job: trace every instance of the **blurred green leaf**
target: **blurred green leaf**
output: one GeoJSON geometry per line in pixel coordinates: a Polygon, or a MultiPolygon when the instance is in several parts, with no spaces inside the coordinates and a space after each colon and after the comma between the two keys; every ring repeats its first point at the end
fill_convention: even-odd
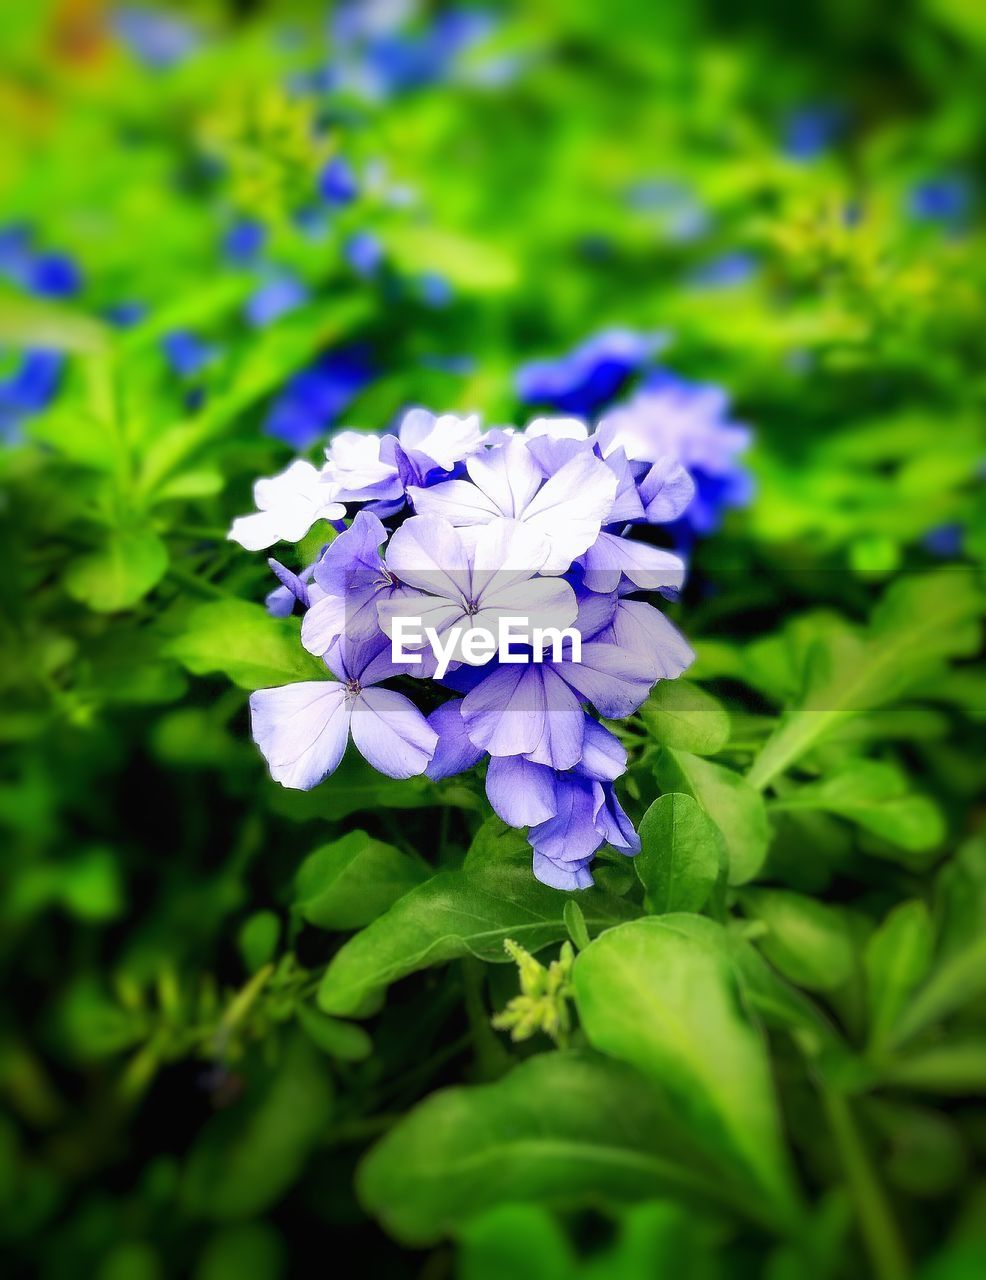
{"type": "Polygon", "coordinates": [[[772,807],[776,810],[820,809],[844,817],[894,845],[913,853],[930,850],[940,844],[945,834],[944,822],[939,811],[927,797],[909,794],[906,776],[893,765],[879,761],[857,760],[817,782],[803,785],[785,793],[772,807]]]}
{"type": "Polygon", "coordinates": [[[370,1152],[358,1170],[357,1187],[362,1204],[399,1240],[412,1245],[430,1244],[492,1207],[508,1203],[621,1204],[675,1190],[717,1198],[719,1189],[707,1168],[684,1160],[673,1142],[673,1123],[645,1080],[628,1066],[594,1054],[569,1052],[536,1056],[496,1083],[480,1087],[444,1089],[417,1106],[370,1152]]]}
{"type": "Polygon", "coordinates": [[[660,680],[638,712],[648,732],[659,745],[699,755],[712,755],[722,750],[729,738],[730,728],[729,715],[720,702],[698,686],[680,678],[676,680],[660,680]]]}
{"type": "Polygon", "coordinates": [[[274,1204],[296,1180],[310,1151],[326,1127],[332,1110],[330,1079],[323,1060],[303,1037],[292,1037],[274,1071],[265,1079],[255,1079],[244,1098],[207,1122],[197,1136],[186,1161],[181,1187],[181,1204],[193,1216],[222,1221],[247,1218],[274,1204]]]}
{"type": "Polygon", "coordinates": [[[307,1004],[303,1003],[297,1006],[297,1015],[300,1024],[315,1045],[329,1056],[345,1062],[359,1062],[368,1059],[373,1051],[373,1042],[363,1028],[351,1023],[330,1017],[307,1004]]]}
{"type": "Polygon", "coordinates": [[[254,913],[246,919],[240,929],[237,942],[247,970],[251,975],[271,961],[274,957],[280,936],[280,921],[274,912],[265,910],[254,913]]]}
{"type": "Polygon", "coordinates": [[[932,960],[934,933],[930,915],[924,902],[915,900],[900,904],[891,912],[869,940],[865,955],[870,1011],[870,1044],[877,1049],[883,1043],[902,1012],[910,995],[927,974],[932,960]]]}
{"type": "Polygon", "coordinates": [[[159,536],[150,529],[110,529],[103,548],[70,563],[65,574],[65,586],[70,596],[97,612],[111,613],[132,608],[158,584],[168,568],[168,551],[159,536]]]}
{"type": "Polygon", "coordinates": [[[800,894],[780,889],[746,889],[740,897],[747,914],[765,924],[767,932],[758,940],[758,945],[770,962],[789,980],[809,990],[825,992],[835,990],[849,980],[855,964],[852,940],[847,923],[837,908],[800,894]]]}

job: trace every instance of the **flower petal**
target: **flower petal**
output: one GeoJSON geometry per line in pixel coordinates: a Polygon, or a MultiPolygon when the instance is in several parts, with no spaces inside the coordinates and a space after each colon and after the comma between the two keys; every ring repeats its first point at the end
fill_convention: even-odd
{"type": "Polygon", "coordinates": [[[352,734],[355,745],[367,761],[380,772],[394,778],[407,778],[424,773],[438,743],[438,736],[420,711],[403,695],[395,691],[379,688],[366,689],[356,698],[352,716],[352,734]]]}
{"type": "Polygon", "coordinates": [[[249,697],[253,736],[267,760],[272,778],[287,787],[308,791],[336,769],[343,755],[348,741],[350,710],[344,686],[330,681],[311,681],[256,691],[249,697]]]}

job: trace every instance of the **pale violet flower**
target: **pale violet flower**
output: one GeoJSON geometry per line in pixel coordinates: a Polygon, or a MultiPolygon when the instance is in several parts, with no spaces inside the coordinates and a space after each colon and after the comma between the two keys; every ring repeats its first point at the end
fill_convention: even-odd
{"type": "MultiPolygon", "coordinates": [[[[426,627],[440,637],[457,626],[463,634],[471,628],[496,636],[501,620],[520,619],[528,631],[536,627],[563,630],[573,622],[579,609],[573,588],[561,578],[541,578],[536,576],[548,550],[543,541],[517,521],[501,519],[477,528],[457,529],[440,516],[414,516],[393,533],[386,557],[387,568],[394,577],[414,590],[392,593],[377,605],[380,624],[389,636],[394,636],[396,619],[418,622],[419,645],[408,637],[408,648],[423,647],[426,627]]],[[[473,658],[456,646],[452,654],[454,660],[481,663],[489,658],[473,658]]]]}
{"type": "Polygon", "coordinates": [[[368,642],[348,643],[344,640],[326,656],[327,665],[338,680],[316,680],[259,690],[250,696],[253,737],[266,758],[273,779],[292,789],[310,790],[339,766],[351,735],[356,748],[375,769],[392,778],[407,778],[424,772],[437,746],[437,735],[423,715],[402,693],[373,686],[405,669],[391,663],[389,643],[382,634],[368,642]]]}
{"type": "Polygon", "coordinates": [[[254,499],[258,510],[253,514],[236,518],[227,537],[251,551],[266,549],[278,541],[299,542],[319,519],[336,520],[345,517],[345,507],[336,497],[338,486],[324,482],[319,471],[310,463],[299,459],[278,475],[258,480],[254,486],[254,499]]]}
{"type": "Polygon", "coordinates": [[[408,493],[416,512],[442,516],[455,526],[481,525],[504,518],[520,521],[544,544],[546,555],[540,569],[547,574],[563,573],[594,542],[612,507],[617,485],[615,474],[589,451],[578,451],[548,479],[523,441],[513,438],[501,446],[465,460],[469,480],[454,479],[424,489],[409,485],[408,493]]]}
{"type": "Polygon", "coordinates": [[[431,471],[450,471],[463,459],[482,446],[482,434],[479,416],[436,415],[416,407],[404,415],[396,435],[379,436],[358,431],[344,431],[335,436],[326,451],[328,473],[338,484],[347,501],[393,501],[403,498],[404,489],[401,462],[421,481],[431,471]]]}

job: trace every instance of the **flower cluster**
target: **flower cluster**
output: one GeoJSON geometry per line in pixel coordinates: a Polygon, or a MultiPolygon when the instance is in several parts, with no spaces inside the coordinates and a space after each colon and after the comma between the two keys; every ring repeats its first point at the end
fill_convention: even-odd
{"type": "Polygon", "coordinates": [[[337,537],[299,574],[270,561],[281,585],[268,600],[274,612],[304,611],[300,640],[336,677],[257,691],[251,698],[253,732],[276,781],[309,790],[338,767],[350,739],[374,768],[391,777],[447,778],[488,760],[485,783],[492,809],[509,825],[528,828],[537,879],[563,889],[591,885],[590,863],[602,843],[631,856],[640,844],[613,788],[628,763],[625,748],[599,718],[621,719],[638,709],[657,680],[677,677],[693,659],[688,643],[641,592],[675,592],[686,571],[681,557],[645,539],[648,526],[677,520],[695,498],[694,481],[657,435],[649,448],[617,420],[602,421],[594,432],[578,418],[537,418],[525,428],[481,428],[479,419],[412,410],[405,414],[395,435],[343,430],[332,438],[321,469],[302,459],[255,486],[256,512],[235,520],[229,536],[252,551],[302,539],[319,519],[335,523],[337,537]],[[417,619],[437,637],[454,637],[470,627],[491,629],[507,618],[554,629],[560,641],[534,653],[535,640],[515,653],[477,656],[464,646],[440,669],[424,645],[409,654],[392,643],[398,619],[417,619]]]}

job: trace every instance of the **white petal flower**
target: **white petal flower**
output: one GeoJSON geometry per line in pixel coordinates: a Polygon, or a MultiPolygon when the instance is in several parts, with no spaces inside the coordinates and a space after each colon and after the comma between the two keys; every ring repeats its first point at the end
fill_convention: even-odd
{"type": "Polygon", "coordinates": [[[254,499],[258,509],[256,513],[235,519],[227,537],[251,551],[264,549],[279,541],[299,542],[318,519],[338,520],[345,516],[345,506],[337,500],[338,485],[327,482],[312,464],[303,460],[297,460],[279,475],[258,480],[254,487],[254,499]]]}

